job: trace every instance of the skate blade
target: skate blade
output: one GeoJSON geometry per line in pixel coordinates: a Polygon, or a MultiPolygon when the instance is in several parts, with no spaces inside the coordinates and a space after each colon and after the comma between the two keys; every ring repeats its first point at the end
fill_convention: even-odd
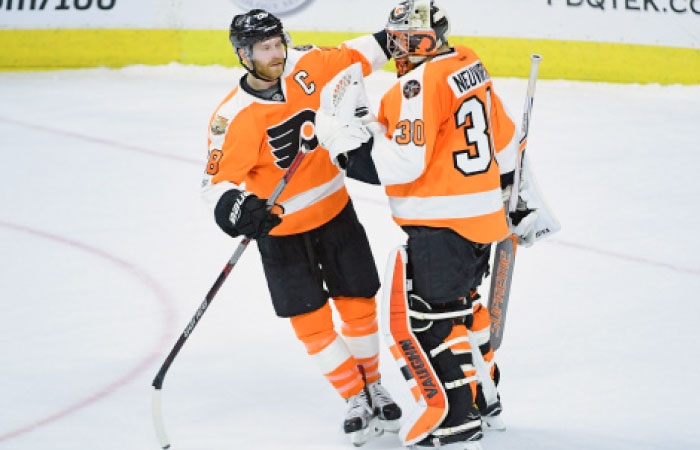
{"type": "Polygon", "coordinates": [[[500,415],[496,416],[486,416],[482,417],[482,424],[486,430],[495,431],[505,431],[506,427],[505,423],[502,417],[500,415]]]}
{"type": "Polygon", "coordinates": [[[400,429],[401,425],[399,419],[393,420],[383,420],[379,420],[381,426],[383,429],[385,431],[393,433],[397,433],[400,429]]]}
{"type": "Polygon", "coordinates": [[[427,447],[414,445],[408,446],[408,450],[424,450],[428,449],[441,450],[483,450],[483,448],[479,442],[456,442],[454,443],[442,444],[436,447],[427,447]]]}
{"type": "Polygon", "coordinates": [[[350,433],[350,439],[352,444],[357,447],[364,445],[368,441],[372,438],[376,436],[382,435],[384,431],[380,422],[377,417],[373,417],[370,421],[367,427],[361,430],[350,433]]]}

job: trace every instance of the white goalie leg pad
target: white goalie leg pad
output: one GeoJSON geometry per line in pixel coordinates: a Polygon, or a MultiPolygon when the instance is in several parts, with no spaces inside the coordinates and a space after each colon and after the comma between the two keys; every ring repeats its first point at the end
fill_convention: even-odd
{"type": "Polygon", "coordinates": [[[421,347],[411,328],[408,304],[408,294],[410,288],[406,273],[408,259],[405,247],[401,246],[390,252],[385,274],[381,310],[382,317],[381,328],[385,340],[416,402],[415,407],[405,417],[398,436],[406,447],[423,439],[441,424],[448,412],[448,403],[445,391],[428,357],[421,347]]]}
{"type": "Polygon", "coordinates": [[[561,225],[548,205],[540,189],[535,177],[534,171],[526,153],[523,158],[521,172],[521,184],[519,194],[522,199],[526,202],[528,208],[537,210],[537,218],[534,225],[535,233],[535,242],[547,237],[557,232],[561,229],[561,225]]]}

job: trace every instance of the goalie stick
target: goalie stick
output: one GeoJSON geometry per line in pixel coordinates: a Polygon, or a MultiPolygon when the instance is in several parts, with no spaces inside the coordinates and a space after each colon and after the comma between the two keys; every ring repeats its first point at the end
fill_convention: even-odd
{"type": "MultiPolygon", "coordinates": [[[[514,267],[518,238],[515,234],[511,234],[497,244],[495,249],[488,302],[488,309],[491,321],[491,347],[495,351],[501,346],[514,267]]],[[[540,55],[534,54],[530,56],[531,64],[522,124],[519,155],[516,161],[514,180],[509,201],[506,207],[506,216],[510,224],[509,212],[515,211],[518,199],[520,180],[523,160],[526,148],[534,98],[535,86],[539,65],[542,59],[540,55]]]]}
{"type": "MultiPolygon", "coordinates": [[[[250,242],[250,238],[244,237],[209,291],[165,360],[152,383],[152,417],[155,430],[159,443],[164,450],[170,448],[170,443],[166,433],[162,413],[161,394],[163,381],[170,366],[190,335],[213,300],[218,291],[238,261],[250,242]]],[[[273,207],[284,189],[300,165],[304,157],[309,150],[306,144],[301,144],[300,149],[282,178],[267,201],[268,209],[273,207]]]]}
{"type": "MultiPolygon", "coordinates": [[[[513,271],[513,267],[518,239],[515,234],[511,234],[496,245],[488,304],[488,309],[491,321],[490,335],[491,347],[495,351],[499,348],[502,340],[505,317],[513,271]]],[[[520,177],[521,161],[525,150],[532,108],[535,86],[539,64],[542,59],[540,55],[534,54],[530,56],[531,64],[523,121],[519,155],[517,159],[513,185],[509,202],[505,205],[506,215],[510,224],[508,212],[515,209],[517,202],[520,177]]],[[[498,403],[498,394],[496,386],[491,376],[491,369],[492,365],[486,362],[480,350],[477,339],[473,332],[469,331],[468,336],[472,351],[472,356],[486,404],[490,406],[498,403]]],[[[499,430],[505,430],[505,425],[499,413],[491,417],[481,417],[487,427],[499,430]]],[[[487,89],[487,111],[491,110],[491,92],[487,89]]],[[[493,148],[492,132],[490,137],[493,148]]],[[[491,124],[489,119],[489,129],[491,129],[491,124]]]]}

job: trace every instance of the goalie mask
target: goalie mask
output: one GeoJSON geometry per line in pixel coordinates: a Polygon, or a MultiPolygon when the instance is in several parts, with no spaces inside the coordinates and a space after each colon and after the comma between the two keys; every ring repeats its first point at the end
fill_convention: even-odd
{"type": "Polygon", "coordinates": [[[449,23],[446,13],[431,0],[405,0],[397,4],[391,12],[386,27],[388,42],[388,49],[395,63],[399,77],[407,73],[427,59],[437,54],[439,48],[447,43],[447,38],[449,34],[449,23]]]}
{"type": "Polygon", "coordinates": [[[239,14],[234,17],[230,26],[229,34],[229,38],[232,44],[242,66],[256,78],[266,81],[274,81],[277,77],[266,76],[260,73],[256,67],[255,58],[253,47],[256,43],[277,37],[281,37],[281,42],[284,47],[284,62],[286,65],[287,52],[287,48],[291,43],[291,39],[288,34],[284,31],[281,21],[274,15],[262,9],[253,9],[244,14],[239,14]],[[245,57],[252,65],[247,64],[240,54],[239,49],[243,50],[245,57]]]}

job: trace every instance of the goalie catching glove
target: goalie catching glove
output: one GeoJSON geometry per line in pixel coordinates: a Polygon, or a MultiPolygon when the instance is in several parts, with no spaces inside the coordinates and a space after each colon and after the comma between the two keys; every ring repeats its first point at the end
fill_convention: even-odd
{"type": "Polygon", "coordinates": [[[232,189],[222,195],[215,209],[215,216],[216,222],[223,231],[233,237],[244,235],[253,239],[258,239],[267,236],[271,230],[282,222],[280,216],[272,211],[268,206],[265,199],[260,198],[250,192],[232,189]]]}
{"type": "Polygon", "coordinates": [[[537,210],[531,209],[528,208],[526,203],[520,198],[518,200],[517,210],[509,214],[512,225],[511,230],[518,238],[518,244],[527,248],[532,246],[535,241],[536,229],[535,224],[537,220],[538,216],[537,210]]]}
{"type": "Polygon", "coordinates": [[[321,104],[315,118],[315,133],[322,147],[328,151],[331,161],[337,165],[344,159],[343,155],[360,147],[370,141],[372,135],[365,125],[376,120],[369,112],[368,103],[364,89],[362,67],[360,63],[355,63],[337,74],[323,89],[321,93],[321,104]]]}

